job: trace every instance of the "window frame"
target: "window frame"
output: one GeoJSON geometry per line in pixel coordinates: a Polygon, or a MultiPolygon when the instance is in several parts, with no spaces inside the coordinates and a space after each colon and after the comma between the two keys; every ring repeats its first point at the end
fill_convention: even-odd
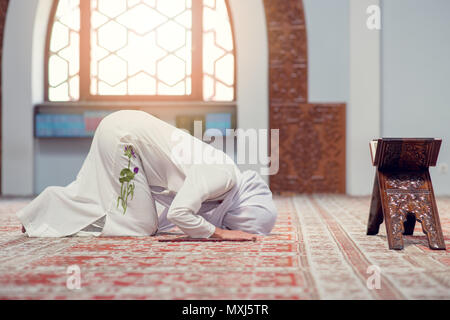
{"type": "Polygon", "coordinates": [[[234,25],[228,0],[224,0],[227,9],[230,26],[233,45],[232,53],[234,58],[234,66],[233,99],[229,101],[216,100],[208,101],[204,100],[203,93],[203,77],[204,79],[203,67],[203,0],[192,0],[191,11],[192,9],[192,60],[191,83],[191,95],[153,95],[93,95],[90,90],[91,82],[90,66],[91,64],[91,0],[80,0],[80,29],[79,34],[80,42],[79,67],[79,99],[72,101],[50,101],[49,96],[49,70],[50,46],[54,22],[59,0],[53,0],[48,22],[46,37],[44,71],[44,99],[45,103],[58,104],[68,104],[84,102],[101,102],[105,101],[130,102],[178,102],[185,101],[206,103],[210,103],[214,105],[221,104],[232,104],[236,102],[237,96],[236,88],[237,72],[236,45],[234,34],[234,25]]]}

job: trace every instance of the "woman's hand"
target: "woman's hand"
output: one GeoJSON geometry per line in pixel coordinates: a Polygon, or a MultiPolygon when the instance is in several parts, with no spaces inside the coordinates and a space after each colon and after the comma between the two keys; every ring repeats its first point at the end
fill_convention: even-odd
{"type": "Polygon", "coordinates": [[[226,230],[216,227],[215,231],[211,237],[212,238],[217,238],[227,240],[245,240],[256,241],[257,237],[255,234],[252,234],[245,232],[237,230],[226,230]]]}

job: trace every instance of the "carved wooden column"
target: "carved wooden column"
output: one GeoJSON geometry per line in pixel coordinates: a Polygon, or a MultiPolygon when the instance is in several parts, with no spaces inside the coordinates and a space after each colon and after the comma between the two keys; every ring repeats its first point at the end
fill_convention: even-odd
{"type": "Polygon", "coordinates": [[[280,128],[280,158],[278,174],[270,177],[270,188],[275,192],[310,193],[345,193],[345,106],[329,104],[299,104],[295,106],[275,106],[271,108],[270,120],[271,128],[280,128]]]}
{"type": "MultiPolygon", "coordinates": [[[[1,143],[2,139],[1,135],[2,127],[1,125],[2,121],[2,81],[1,77],[2,71],[2,63],[3,43],[4,27],[5,25],[7,9],[9,2],[9,0],[0,0],[0,182],[1,180],[1,171],[2,161],[1,163],[2,155],[2,145],[1,143]]],[[[1,193],[1,183],[0,185],[0,195],[1,193]]]]}
{"type": "Polygon", "coordinates": [[[268,29],[269,47],[269,56],[270,100],[271,108],[280,105],[286,106],[290,104],[307,102],[308,98],[307,94],[308,86],[307,53],[307,38],[304,14],[303,5],[301,0],[265,0],[264,2],[268,29]]]}
{"type": "Polygon", "coordinates": [[[280,166],[278,174],[270,176],[270,187],[273,192],[314,193],[322,193],[326,192],[339,193],[345,193],[345,104],[308,104],[307,36],[303,4],[301,0],[264,0],[268,30],[269,48],[269,115],[270,129],[280,129],[280,139],[279,160],[280,166]]]}

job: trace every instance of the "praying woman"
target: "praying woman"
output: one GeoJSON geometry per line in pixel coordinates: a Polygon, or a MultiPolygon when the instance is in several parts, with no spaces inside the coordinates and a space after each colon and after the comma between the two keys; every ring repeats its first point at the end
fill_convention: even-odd
{"type": "Polygon", "coordinates": [[[254,240],[257,235],[268,235],[276,222],[277,213],[270,189],[258,173],[249,170],[241,172],[231,158],[223,152],[179,129],[143,111],[131,110],[121,110],[110,114],[101,121],[95,132],[89,152],[75,180],[65,187],[49,186],[17,214],[23,226],[22,230],[28,237],[107,236],[150,236],[177,227],[190,238],[215,238],[227,240],[254,240]]]}

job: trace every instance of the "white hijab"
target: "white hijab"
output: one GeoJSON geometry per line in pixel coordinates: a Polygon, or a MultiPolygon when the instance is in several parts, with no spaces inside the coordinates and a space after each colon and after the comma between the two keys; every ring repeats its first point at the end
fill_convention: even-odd
{"type": "MultiPolygon", "coordinates": [[[[226,195],[222,203],[214,202],[209,203],[205,202],[197,213],[214,225],[220,228],[234,230],[239,230],[256,234],[269,234],[274,226],[277,216],[277,211],[272,198],[272,194],[269,188],[263,179],[254,171],[247,170],[240,175],[238,182],[226,195]]],[[[159,217],[159,226],[158,231],[165,231],[170,229],[175,226],[167,220],[167,214],[168,208],[172,199],[168,197],[154,196],[155,200],[167,207],[159,217]]]]}

